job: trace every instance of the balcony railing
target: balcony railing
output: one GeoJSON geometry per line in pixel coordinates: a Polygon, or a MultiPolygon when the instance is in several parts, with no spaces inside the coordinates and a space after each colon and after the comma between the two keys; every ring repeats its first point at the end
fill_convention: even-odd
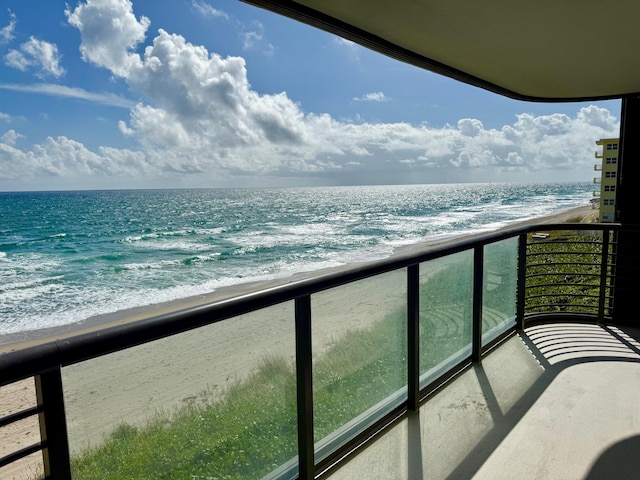
{"type": "Polygon", "coordinates": [[[609,230],[574,232],[556,231],[543,239],[529,237],[526,249],[526,278],[524,288],[525,301],[524,306],[525,316],[553,313],[569,313],[595,315],[601,323],[611,316],[610,308],[613,298],[612,293],[615,243],[609,230]]]}
{"type": "Polygon", "coordinates": [[[615,237],[621,226],[610,224],[557,224],[521,227],[441,245],[206,305],[11,351],[0,356],[0,396],[26,379],[34,385],[31,405],[0,414],[0,438],[12,439],[12,427],[31,420],[41,437],[12,451],[1,450],[0,473],[30,459],[42,459],[32,478],[109,478],[97,466],[106,457],[112,474],[122,467],[130,478],[155,478],[154,469],[192,478],[314,478],[421,405],[425,398],[516,330],[522,329],[526,320],[570,315],[601,322],[610,320],[615,276],[615,237]]]}

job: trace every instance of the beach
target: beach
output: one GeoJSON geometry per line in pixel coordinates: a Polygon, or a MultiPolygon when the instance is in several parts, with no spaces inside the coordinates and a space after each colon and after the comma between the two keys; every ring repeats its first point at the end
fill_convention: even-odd
{"type": "Polygon", "coordinates": [[[0,344],[32,338],[31,330],[58,336],[69,325],[73,330],[87,323],[115,320],[118,312],[147,314],[141,306],[208,297],[242,284],[241,290],[273,281],[286,282],[312,272],[382,259],[412,247],[494,230],[524,219],[537,218],[589,203],[591,186],[583,183],[555,183],[551,184],[488,184],[252,189],[80,192],[41,192],[33,194],[11,194],[0,196],[0,210],[3,215],[3,234],[0,239],[0,344]]]}
{"type": "MultiPolygon", "coordinates": [[[[18,348],[23,348],[53,338],[57,339],[118,325],[151,317],[211,303],[234,297],[239,295],[279,286],[319,275],[349,268],[352,265],[343,265],[338,267],[326,268],[308,272],[297,273],[287,277],[272,280],[242,283],[219,288],[212,292],[171,301],[131,308],[107,314],[92,316],[80,322],[53,328],[47,328],[36,331],[29,331],[10,334],[0,335],[0,354],[18,348]]],[[[584,206],[564,210],[551,215],[510,223],[499,230],[538,223],[542,224],[561,223],[580,218],[588,222],[597,221],[598,211],[590,206],[584,206]]],[[[445,238],[430,239],[403,247],[394,254],[398,254],[408,251],[415,251],[455,240],[462,237],[453,235],[445,238]]],[[[469,237],[474,235],[463,235],[469,237]]]]}
{"type": "MultiPolygon", "coordinates": [[[[71,451],[76,453],[89,446],[99,445],[107,434],[120,423],[143,425],[159,413],[170,415],[183,405],[200,401],[205,390],[209,400],[219,398],[231,384],[245,379],[259,368],[266,358],[281,357],[293,362],[295,343],[293,302],[286,302],[272,307],[64,368],[63,379],[71,451]]],[[[317,294],[312,297],[313,322],[312,333],[314,356],[320,356],[331,345],[349,331],[365,329],[382,319],[386,313],[403,306],[406,289],[406,277],[403,271],[396,271],[317,294]]],[[[98,316],[70,326],[10,336],[12,342],[0,347],[1,353],[57,338],[61,338],[206,304],[246,293],[276,286],[332,271],[328,269],[320,272],[307,272],[276,280],[237,285],[216,290],[210,294],[98,316]]],[[[0,456],[38,439],[38,427],[34,417],[5,430],[0,439],[0,456]]],[[[33,379],[27,380],[0,389],[4,415],[35,403],[33,379]]],[[[526,223],[561,223],[581,217],[586,219],[597,211],[586,205],[545,217],[510,224],[507,228],[526,223]]],[[[412,246],[411,250],[422,249],[447,240],[428,241],[412,246]]]]}

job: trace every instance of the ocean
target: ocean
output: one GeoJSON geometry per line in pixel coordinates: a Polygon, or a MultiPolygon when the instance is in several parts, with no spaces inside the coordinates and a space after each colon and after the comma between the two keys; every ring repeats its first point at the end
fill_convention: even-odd
{"type": "Polygon", "coordinates": [[[0,193],[0,335],[71,324],[96,315],[208,293],[225,286],[286,277],[301,272],[387,257],[400,247],[420,242],[491,230],[513,222],[547,215],[569,208],[588,205],[593,187],[588,183],[557,183],[549,184],[469,184],[255,189],[146,190],[0,193]]]}

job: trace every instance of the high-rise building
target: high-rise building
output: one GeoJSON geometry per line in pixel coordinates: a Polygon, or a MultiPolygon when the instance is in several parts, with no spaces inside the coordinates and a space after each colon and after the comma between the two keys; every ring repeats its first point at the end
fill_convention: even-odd
{"type": "Polygon", "coordinates": [[[616,188],[618,169],[618,154],[619,138],[609,138],[596,141],[597,145],[602,146],[602,153],[595,151],[595,157],[601,159],[601,164],[594,165],[594,170],[601,171],[601,178],[594,178],[594,183],[600,183],[599,218],[599,222],[613,222],[615,218],[616,188]]]}

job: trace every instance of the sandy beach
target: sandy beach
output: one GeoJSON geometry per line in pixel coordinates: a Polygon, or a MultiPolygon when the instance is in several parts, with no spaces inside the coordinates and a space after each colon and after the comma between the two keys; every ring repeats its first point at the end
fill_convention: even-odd
{"type": "MultiPolygon", "coordinates": [[[[259,368],[265,358],[283,357],[290,361],[294,359],[294,310],[292,301],[273,307],[64,368],[63,374],[70,445],[73,453],[100,442],[119,423],[142,425],[159,412],[170,413],[186,403],[196,401],[206,389],[213,398],[223,393],[230,384],[244,379],[259,368]]],[[[348,331],[364,329],[383,318],[385,314],[404,305],[406,282],[404,272],[396,271],[312,296],[314,319],[312,334],[314,355],[318,356],[348,331]]],[[[319,274],[312,271],[276,281],[237,285],[208,294],[168,303],[148,306],[88,319],[82,323],[59,329],[0,338],[0,354],[52,338],[59,338],[213,302],[241,294],[319,274]]],[[[28,419],[0,432],[0,456],[37,441],[39,434],[36,419],[28,419]]],[[[1,414],[15,412],[35,402],[33,379],[0,388],[1,414]]],[[[586,206],[563,211],[558,214],[510,225],[538,223],[560,223],[580,217],[586,218],[598,211],[586,206]]],[[[20,466],[0,470],[1,478],[21,478],[16,467],[34,469],[32,462],[22,462],[20,466]]],[[[427,242],[411,247],[416,249],[428,247],[436,242],[427,242]]]]}

